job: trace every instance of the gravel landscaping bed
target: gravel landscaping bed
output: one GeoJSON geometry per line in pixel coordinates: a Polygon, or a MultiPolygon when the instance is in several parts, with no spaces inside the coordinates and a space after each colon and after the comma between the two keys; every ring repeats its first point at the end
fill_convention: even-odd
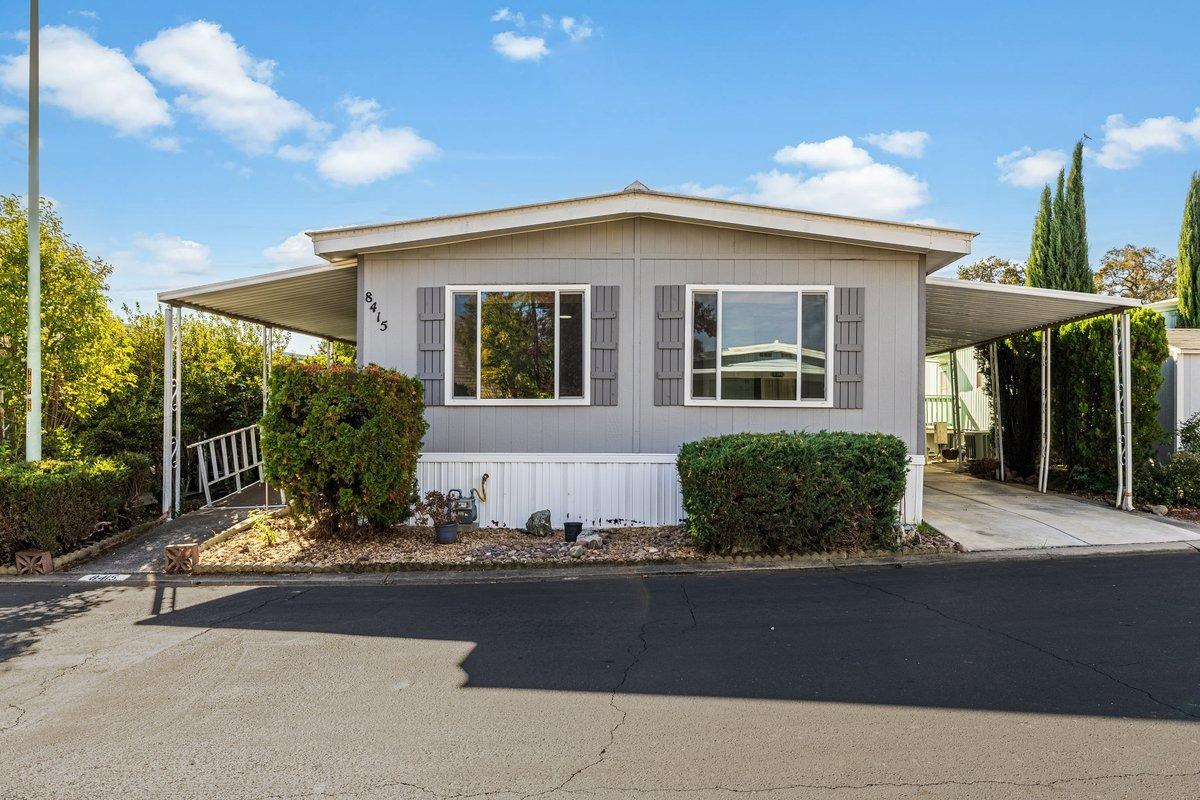
{"type": "MultiPolygon", "coordinates": [[[[611,528],[598,530],[600,542],[592,548],[565,542],[559,529],[545,539],[507,528],[463,529],[456,544],[437,544],[431,527],[403,526],[386,532],[368,531],[347,538],[312,533],[287,515],[268,521],[276,540],[270,544],[254,526],[217,536],[204,550],[196,572],[253,571],[275,572],[288,569],[326,571],[370,569],[375,567],[393,569],[419,569],[553,566],[569,564],[622,564],[699,561],[712,557],[696,549],[690,537],[681,526],[611,528]]],[[[953,552],[958,546],[938,532],[928,528],[916,533],[913,543],[897,552],[807,554],[811,558],[953,552]]]]}
{"type": "Polygon", "coordinates": [[[289,517],[281,517],[270,522],[277,538],[274,544],[268,544],[255,528],[245,529],[203,551],[202,566],[273,566],[291,564],[326,566],[411,563],[415,565],[532,564],[584,562],[599,563],[621,563],[633,561],[677,561],[701,556],[681,526],[601,529],[602,546],[592,549],[564,542],[561,529],[544,538],[505,528],[462,529],[456,544],[436,544],[432,528],[421,526],[404,526],[384,532],[368,531],[348,538],[309,533],[289,517]]]}

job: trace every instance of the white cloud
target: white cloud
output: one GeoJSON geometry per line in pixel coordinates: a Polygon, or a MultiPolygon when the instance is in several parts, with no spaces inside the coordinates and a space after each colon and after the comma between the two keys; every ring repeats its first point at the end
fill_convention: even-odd
{"type": "Polygon", "coordinates": [[[929,201],[928,185],[915,176],[892,165],[874,163],[848,169],[838,169],[809,176],[776,170],[752,175],[750,179],[755,187],[752,192],[734,195],[733,199],[757,203],[865,217],[890,218],[900,217],[929,201]]]}
{"type": "Polygon", "coordinates": [[[818,170],[842,170],[865,167],[873,162],[869,153],[861,148],[855,146],[850,136],[839,136],[819,142],[801,142],[795,145],[781,148],[773,155],[776,163],[803,166],[818,170]]]}
{"type": "Polygon", "coordinates": [[[289,161],[304,162],[315,160],[317,154],[316,150],[311,144],[298,145],[286,144],[278,148],[276,152],[276,156],[281,159],[289,161]]]}
{"type": "Polygon", "coordinates": [[[148,69],[152,79],[182,90],[175,102],[180,107],[194,114],[205,124],[248,152],[255,153],[267,152],[286,134],[297,131],[318,138],[326,129],[301,105],[279,95],[270,85],[274,72],[275,62],[254,58],[217,24],[200,20],[158,32],[155,38],[135,48],[135,60],[148,69]]]}
{"type": "Polygon", "coordinates": [[[581,22],[572,17],[564,16],[560,21],[563,32],[569,37],[572,42],[578,42],[590,37],[593,33],[593,29],[589,20],[585,20],[581,22]]]}
{"type": "Polygon", "coordinates": [[[170,136],[164,136],[162,137],[154,137],[148,141],[149,146],[155,149],[166,152],[179,152],[181,148],[181,142],[178,137],[170,136]]]}
{"type": "Polygon", "coordinates": [[[27,112],[23,109],[0,104],[0,129],[17,123],[24,124],[27,117],[27,112]]]}
{"type": "Polygon", "coordinates": [[[298,232],[276,245],[263,249],[263,256],[274,264],[277,269],[300,266],[306,266],[318,262],[311,239],[303,232],[298,232]]]}
{"type": "Polygon", "coordinates": [[[874,133],[863,137],[865,141],[891,154],[913,158],[922,158],[930,137],[926,131],[904,131],[896,130],[888,133],[874,133]]]}
{"type": "Polygon", "coordinates": [[[436,156],[440,151],[434,143],[422,138],[411,128],[382,128],[374,123],[361,128],[352,128],[328,146],[317,159],[317,169],[320,174],[334,183],[346,185],[362,185],[410,171],[418,162],[436,156]]]}
{"type": "Polygon", "coordinates": [[[212,277],[214,271],[211,260],[211,252],[209,246],[175,235],[159,233],[151,235],[139,235],[134,238],[130,249],[113,253],[108,260],[114,264],[115,270],[114,277],[125,287],[119,287],[121,291],[176,288],[201,282],[212,277]]]}
{"type": "Polygon", "coordinates": [[[530,60],[537,61],[550,53],[544,38],[537,36],[525,36],[506,31],[496,34],[492,39],[492,45],[494,50],[503,56],[512,60],[530,60]]]}
{"type": "Polygon", "coordinates": [[[685,194],[856,216],[893,219],[902,218],[929,202],[928,185],[917,176],[892,165],[875,162],[865,150],[855,147],[850,136],[839,136],[820,142],[804,142],[778,150],[773,157],[777,163],[798,165],[804,169],[790,170],[775,169],[750,175],[748,189],[740,190],[721,184],[707,185],[691,182],[678,185],[677,190],[685,194]]]}
{"type": "Polygon", "coordinates": [[[1104,135],[1100,148],[1096,154],[1097,163],[1110,169],[1125,169],[1139,164],[1143,153],[1153,150],[1163,150],[1180,151],[1190,144],[1200,144],[1200,108],[1189,121],[1182,120],[1175,116],[1151,117],[1131,125],[1121,113],[1108,116],[1103,126],[1104,135]]]}
{"type": "Polygon", "coordinates": [[[338,105],[355,123],[362,124],[378,121],[382,115],[380,105],[375,99],[350,96],[346,96],[339,101],[338,105]]]}
{"type": "Polygon", "coordinates": [[[995,159],[1000,173],[999,181],[1018,187],[1039,187],[1053,180],[1057,174],[1065,165],[1067,158],[1066,153],[1060,150],[1045,149],[1034,152],[1030,147],[1026,146],[995,159]]]}
{"type": "MultiPolygon", "coordinates": [[[[40,31],[40,77],[42,98],[49,104],[60,107],[74,116],[108,125],[123,135],[142,134],[159,127],[170,125],[172,121],[168,104],[158,96],[153,86],[133,65],[121,50],[103,46],[81,30],[66,26],[45,26],[40,31]]],[[[28,88],[28,50],[23,54],[5,57],[0,65],[0,82],[10,91],[26,95],[28,88]]]]}
{"type": "Polygon", "coordinates": [[[506,6],[495,11],[491,17],[491,21],[496,22],[509,22],[519,27],[525,27],[525,19],[523,13],[519,12],[513,12],[506,6]]]}

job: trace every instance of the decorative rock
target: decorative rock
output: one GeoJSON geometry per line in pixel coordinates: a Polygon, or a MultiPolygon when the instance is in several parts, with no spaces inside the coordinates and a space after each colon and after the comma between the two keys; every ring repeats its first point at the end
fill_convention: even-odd
{"type": "Polygon", "coordinates": [[[136,499],[135,504],[140,507],[157,506],[158,502],[157,498],[150,492],[143,492],[136,499]]]}
{"type": "Polygon", "coordinates": [[[1149,508],[1152,513],[1158,516],[1166,516],[1168,512],[1168,508],[1164,505],[1151,505],[1149,508]]]}
{"type": "Polygon", "coordinates": [[[164,560],[165,572],[174,574],[181,573],[191,573],[200,559],[199,545],[196,541],[167,544],[164,549],[164,560]]]}
{"type": "Polygon", "coordinates": [[[579,535],[577,539],[577,544],[581,545],[589,549],[599,549],[602,545],[603,541],[601,536],[598,532],[589,530],[579,535]]]}
{"type": "Polygon", "coordinates": [[[551,518],[551,512],[548,510],[539,510],[530,515],[525,527],[526,532],[531,535],[543,537],[548,536],[552,533],[551,518]]]}
{"type": "Polygon", "coordinates": [[[569,549],[568,554],[573,558],[580,558],[586,553],[586,548],[580,544],[575,544],[569,549]]]}

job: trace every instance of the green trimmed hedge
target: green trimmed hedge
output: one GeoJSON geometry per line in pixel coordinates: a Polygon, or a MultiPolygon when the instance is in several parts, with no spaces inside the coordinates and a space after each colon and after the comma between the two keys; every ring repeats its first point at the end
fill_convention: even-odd
{"type": "Polygon", "coordinates": [[[815,433],[743,433],[708,438],[685,444],[676,458],[688,528],[699,548],[724,553],[780,553],[898,546],[896,506],[904,494],[908,455],[906,445],[895,435],[822,431],[815,433]]]}
{"type": "Polygon", "coordinates": [[[128,454],[123,456],[66,461],[45,460],[28,464],[20,462],[0,466],[0,557],[6,563],[11,561],[15,552],[22,549],[48,550],[57,555],[74,550],[92,535],[98,522],[105,521],[117,522],[118,515],[143,491],[151,475],[150,460],[142,455],[128,454]]]}
{"type": "Polygon", "coordinates": [[[419,379],[372,365],[361,370],[345,365],[282,363],[273,368],[267,412],[261,422],[264,472],[268,482],[284,490],[293,509],[333,528],[356,528],[360,517],[372,525],[386,527],[406,521],[417,498],[416,487],[417,460],[427,425],[424,419],[423,386],[419,379]]]}

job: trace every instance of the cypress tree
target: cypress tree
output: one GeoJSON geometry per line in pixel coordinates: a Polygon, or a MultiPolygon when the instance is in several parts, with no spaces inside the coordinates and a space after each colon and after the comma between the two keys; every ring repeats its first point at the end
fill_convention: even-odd
{"type": "Polygon", "coordinates": [[[1200,171],[1192,174],[1185,205],[1181,228],[1177,266],[1177,287],[1179,316],[1178,323],[1180,327],[1200,327],[1200,171]]]}
{"type": "Polygon", "coordinates": [[[1064,170],[1059,171],[1051,207],[1048,238],[1049,242],[1049,258],[1043,269],[1045,283],[1041,287],[1058,289],[1065,288],[1062,283],[1066,253],[1065,237],[1063,228],[1066,221],[1065,178],[1064,170]]]}
{"type": "Polygon", "coordinates": [[[1048,184],[1043,187],[1038,211],[1035,217],[1030,252],[1026,267],[1026,282],[1027,286],[1044,288],[1048,286],[1046,273],[1053,263],[1051,190],[1048,184]]]}
{"type": "Polygon", "coordinates": [[[1063,203],[1063,217],[1060,222],[1061,252],[1062,261],[1060,265],[1059,284],[1056,288],[1082,292],[1094,292],[1094,281],[1088,258],[1088,248],[1086,228],[1086,208],[1084,196],[1083,169],[1083,140],[1075,144],[1070,172],[1067,178],[1063,203]]]}

